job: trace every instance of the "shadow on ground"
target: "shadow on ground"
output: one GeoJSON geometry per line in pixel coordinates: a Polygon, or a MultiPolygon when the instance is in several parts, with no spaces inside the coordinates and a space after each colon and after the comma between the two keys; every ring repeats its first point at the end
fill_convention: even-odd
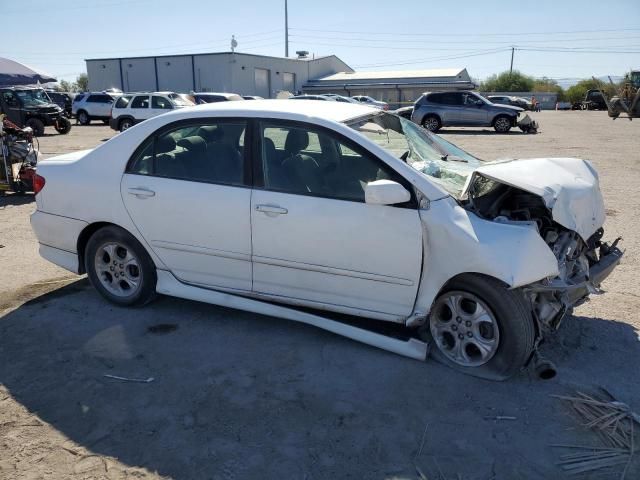
{"type": "Polygon", "coordinates": [[[7,206],[16,206],[23,205],[35,202],[35,198],[33,194],[25,193],[26,194],[10,193],[0,194],[0,209],[1,209],[7,206]]]}
{"type": "MultiPolygon", "coordinates": [[[[560,478],[562,474],[555,465],[560,453],[548,446],[553,443],[598,444],[596,436],[579,428],[564,406],[549,395],[603,387],[640,411],[640,394],[638,332],[624,322],[584,317],[570,318],[560,335],[544,348],[560,367],[557,379],[543,383],[525,372],[509,382],[495,383],[464,376],[430,361],[425,363],[403,358],[293,322],[176,299],[162,298],[144,309],[123,309],[106,304],[82,279],[65,287],[39,297],[0,318],[0,382],[17,402],[78,444],[94,452],[177,479],[286,478],[416,478],[414,463],[431,479],[440,469],[447,478],[482,479],[519,479],[560,478]],[[136,378],[155,378],[152,383],[132,383],[106,378],[105,374],[136,378]],[[516,420],[496,420],[496,416],[511,416],[516,420]]],[[[637,461],[626,478],[640,478],[637,461]]]]}

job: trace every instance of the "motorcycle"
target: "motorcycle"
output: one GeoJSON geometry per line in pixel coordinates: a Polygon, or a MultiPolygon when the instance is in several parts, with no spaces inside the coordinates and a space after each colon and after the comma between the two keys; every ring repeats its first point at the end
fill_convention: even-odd
{"type": "Polygon", "coordinates": [[[13,191],[17,193],[22,193],[34,190],[34,180],[38,156],[38,149],[34,144],[34,131],[29,127],[21,128],[0,115],[0,149],[1,153],[0,172],[0,191],[13,191]]]}

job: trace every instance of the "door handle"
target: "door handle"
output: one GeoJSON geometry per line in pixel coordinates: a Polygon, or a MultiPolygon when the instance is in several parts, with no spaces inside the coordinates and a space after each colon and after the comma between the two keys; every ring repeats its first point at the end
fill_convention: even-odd
{"type": "Polygon", "coordinates": [[[268,214],[274,214],[279,215],[288,213],[288,209],[280,207],[276,205],[256,205],[256,208],[255,206],[256,211],[268,214]]]}
{"type": "Polygon", "coordinates": [[[137,198],[142,199],[151,197],[155,196],[155,192],[149,189],[142,187],[139,187],[135,188],[129,188],[127,192],[131,195],[133,195],[137,198]]]}

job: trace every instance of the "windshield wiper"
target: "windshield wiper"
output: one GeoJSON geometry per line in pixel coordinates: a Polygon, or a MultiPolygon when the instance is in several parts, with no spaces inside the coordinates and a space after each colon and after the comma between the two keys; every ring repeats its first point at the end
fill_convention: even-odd
{"type": "Polygon", "coordinates": [[[449,154],[444,154],[446,155],[441,156],[441,160],[446,161],[451,161],[463,163],[468,163],[468,160],[455,156],[453,156],[449,154]]]}

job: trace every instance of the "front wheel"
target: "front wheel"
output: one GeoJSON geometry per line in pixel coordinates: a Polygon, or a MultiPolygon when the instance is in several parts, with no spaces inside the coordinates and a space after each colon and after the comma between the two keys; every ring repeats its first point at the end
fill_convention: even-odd
{"type": "Polygon", "coordinates": [[[431,353],[435,359],[465,373],[492,380],[504,380],[516,374],[527,362],[532,354],[535,338],[535,328],[534,321],[521,293],[490,277],[474,274],[460,275],[449,282],[434,303],[427,323],[420,332],[422,338],[431,342],[431,353]]]}
{"type": "Polygon", "coordinates": [[[494,128],[496,132],[501,133],[505,133],[509,132],[512,126],[512,122],[510,118],[505,116],[499,116],[494,122],[494,128]]]}
{"type": "Polygon", "coordinates": [[[423,127],[431,132],[437,132],[441,127],[442,126],[440,120],[437,116],[433,115],[427,115],[423,121],[423,127]]]}
{"type": "Polygon", "coordinates": [[[114,226],[107,226],[94,233],[87,243],[84,257],[85,269],[92,284],[101,295],[114,304],[125,306],[141,306],[151,301],[155,296],[157,277],[156,270],[153,262],[144,248],[134,237],[124,230],[114,226]]]}
{"type": "Polygon", "coordinates": [[[54,125],[55,130],[60,134],[68,134],[70,131],[72,126],[71,123],[67,117],[61,116],[56,121],[54,125]]]}

